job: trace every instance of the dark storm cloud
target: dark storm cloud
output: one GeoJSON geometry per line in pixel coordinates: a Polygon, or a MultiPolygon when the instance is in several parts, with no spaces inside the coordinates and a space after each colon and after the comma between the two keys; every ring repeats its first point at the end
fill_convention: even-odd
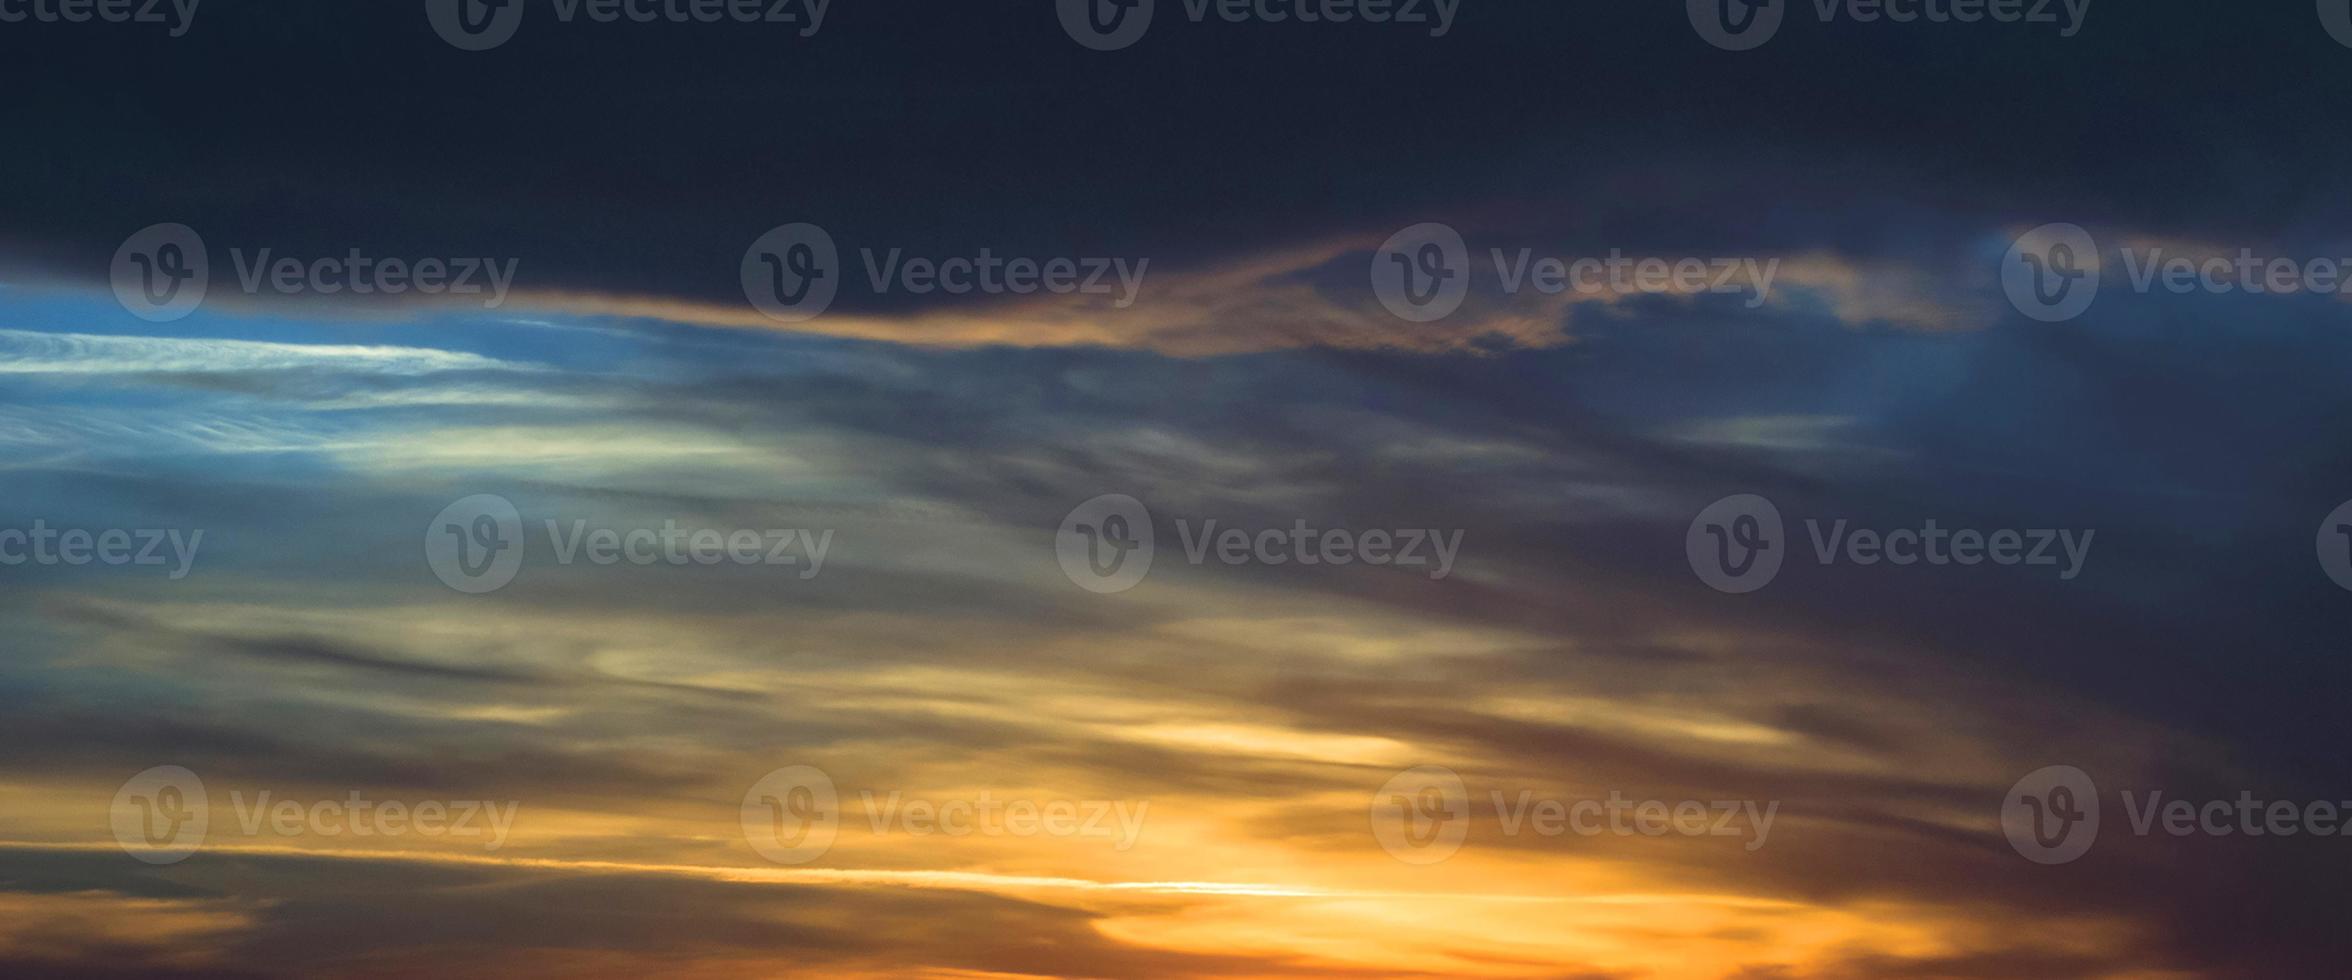
{"type": "MultiPolygon", "coordinates": [[[[1387,230],[1424,218],[1601,237],[1616,244],[1696,239],[1737,247],[1901,254],[1887,214],[1963,208],[1979,219],[2042,214],[2163,229],[2333,237],[2352,138],[2325,126],[2352,62],[2306,8],[2222,9],[2184,1],[2102,7],[2078,36],[2006,25],[1794,24],[1763,50],[1732,54],[1702,43],[1676,4],[1467,4],[1447,37],[1356,25],[1189,24],[1172,13],[1134,49],[1093,53],[1064,37],[1050,4],[837,3],[814,38],[761,25],[563,24],[542,14],[504,48],[461,53],[431,33],[421,3],[317,4],[285,1],[211,5],[187,37],[63,24],[0,30],[0,82],[16,93],[9,128],[26,150],[0,159],[0,241],[16,261],[89,282],[130,232],[162,220],[194,224],[213,245],[296,255],[519,256],[525,286],[740,303],[734,276],[743,249],[768,226],[802,219],[828,226],[847,249],[903,247],[911,254],[1145,255],[1170,272],[1286,243],[1387,230]],[[1824,205],[1872,200],[1900,209],[1826,213],[1824,205]]],[[[854,275],[842,309],[881,311],[948,299],[869,295],[854,275]]]]}
{"type": "MultiPolygon", "coordinates": [[[[1982,773],[1937,770],[1939,739],[1964,740],[2000,762],[2098,759],[2125,742],[2155,763],[2113,775],[2221,797],[2336,798],[2352,780],[2342,743],[2344,597],[2310,563],[2312,525],[2352,491],[2347,306],[2327,299],[2111,295],[2078,322],[2028,326],[1988,279],[2007,232],[2046,220],[2319,255],[2345,243],[2351,138],[2332,125],[2352,61],[2301,5],[2231,11],[2179,1],[2101,7],[2078,38],[1984,27],[1793,25],[1767,49],[1734,55],[1701,44],[1675,4],[1467,4],[1452,37],[1168,20],[1138,48],[1106,56],[1070,43],[1045,5],[837,3],[824,31],[535,24],[498,52],[451,50],[402,2],[218,4],[186,39],[0,26],[12,152],[0,155],[0,263],[89,284],[125,234],[158,220],[194,223],[216,247],[522,257],[522,285],[735,304],[741,249],[771,224],[820,221],[849,249],[1139,256],[1181,273],[1304,242],[1333,254],[1268,274],[1337,308],[1364,309],[1364,246],[1409,220],[1451,220],[1485,247],[1831,254],[1872,280],[1911,273],[1964,330],[1937,331],[1800,281],[1780,306],[1656,298],[1573,310],[1568,347],[1441,356],[1322,351],[1191,360],[1095,349],[923,351],[870,343],[722,339],[631,321],[517,345],[595,366],[572,374],[467,363],[425,379],[314,365],[142,369],[111,347],[121,378],[3,377],[11,509],[109,524],[209,527],[205,571],[182,588],[79,599],[96,576],[0,568],[14,631],[0,682],[0,756],[12,773],[79,774],[100,785],[174,757],[229,777],[521,793],[539,801],[729,808],[746,760],[890,742],[985,766],[1007,759],[1148,792],[1244,799],[1372,790],[1383,771],[1078,737],[1048,710],[981,717],[833,700],[938,691],[841,683],[831,672],[956,664],[1037,686],[1090,683],[1309,732],[1438,746],[1481,781],[1558,777],[1787,802],[1789,825],[1755,858],[1575,842],[1592,855],[1737,889],[1825,901],[1981,902],[2049,918],[2110,912],[2150,929],[2127,964],[2022,950],[1904,961],[1864,951],[1819,976],[2081,976],[2156,965],[2226,978],[2323,975],[2339,948],[2347,859],[2327,841],[2111,841],[2084,863],[2052,873],[1923,811],[1992,812],[1982,773]],[[841,525],[842,550],[825,579],[538,566],[463,621],[417,559],[417,534],[445,502],[474,491],[512,494],[532,518],[687,513],[730,527],[841,525]],[[1680,543],[1696,509],[1727,493],[1765,493],[1795,520],[2098,529],[2082,580],[1995,569],[1796,567],[1758,597],[1720,597],[1691,576],[1680,543]],[[1418,642],[1398,661],[1357,662],[1175,634],[1202,613],[1152,591],[1212,586],[1527,638],[1503,651],[1418,642]],[[1299,515],[1331,527],[1441,526],[1466,532],[1463,574],[1441,583],[1381,569],[1181,568],[1175,520],[1283,526],[1299,515]],[[1069,505],[1100,492],[1136,493],[1154,506],[1167,568],[1126,605],[1061,588],[1047,542],[1069,505]],[[1606,720],[1501,716],[1485,702],[1531,692],[1702,707],[1791,736],[1779,750],[1697,749],[1606,720]],[[740,483],[702,479],[645,450],[694,436],[765,466],[740,483]],[[596,470],[512,462],[545,442],[601,447],[645,431],[596,470]],[[463,627],[398,635],[372,602],[452,615],[463,627]],[[624,674],[591,657],[615,649],[676,658],[624,674]],[[1805,770],[1810,754],[1866,757],[1889,771],[1805,770]],[[578,711],[527,725],[489,712],[578,711]],[[635,616],[643,636],[591,635],[635,616]],[[1797,436],[1740,437],[1794,418],[1797,436]]],[[[667,950],[792,950],[816,970],[905,962],[1092,974],[1281,973],[1282,962],[1153,954],[1104,940],[1081,913],[990,898],[800,892],[745,903],[737,886],[461,871],[325,873],[306,867],[251,895],[284,898],[237,960],[332,968],[353,947],[391,957],[540,944],[657,961],[667,950]]],[[[1363,813],[1285,807],[1260,829],[1331,854],[1364,850],[1363,813]]],[[[140,869],[80,875],[8,856],[0,876],[25,891],[154,886],[140,869]]],[[[496,346],[495,323],[403,325],[403,342],[496,346]]],[[[943,300],[850,288],[843,311],[892,313],[943,300]]],[[[963,709],[1020,708],[963,675],[948,683],[963,709]]],[[[74,969],[168,969],[91,950],[74,969]]],[[[1278,315],[1218,328],[1316,335],[1278,315]]]]}

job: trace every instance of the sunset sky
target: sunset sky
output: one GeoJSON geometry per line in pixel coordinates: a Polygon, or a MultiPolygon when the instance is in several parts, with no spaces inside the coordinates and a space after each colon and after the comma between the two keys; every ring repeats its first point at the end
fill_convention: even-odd
{"type": "Polygon", "coordinates": [[[422,1],[209,0],[188,24],[0,22],[0,528],[154,537],[162,563],[0,563],[0,974],[87,977],[1554,977],[1661,980],[2313,978],[2344,975],[2352,836],[2136,833],[2120,799],[2352,801],[2344,646],[2352,595],[2330,579],[2330,515],[2352,497],[2352,294],[2135,287],[2120,254],[2352,262],[2352,14],[2338,43],[2327,5],[2095,4],[2079,25],[1826,20],[1805,0],[1753,51],[1710,45],[1683,3],[1461,1],[1448,25],[1193,17],[1167,0],[1130,47],[1091,51],[1048,3],[831,2],[818,23],[600,23],[530,0],[510,41],[473,52],[439,37],[422,1]],[[480,260],[513,272],[504,296],[322,293],[240,275],[262,249],[273,257],[480,260]],[[1967,528],[2053,536],[2055,565],[1816,561],[1818,533],[1967,528]],[[2106,819],[2089,853],[2045,865],[2003,823],[2023,779],[2052,765],[2095,777],[2106,819]],[[1005,295],[873,283],[868,265],[986,255],[1104,268],[1102,291],[1005,295]],[[2053,222],[2095,235],[2104,284],[2087,313],[2045,322],[2003,280],[2053,222]],[[1752,593],[1712,588],[1702,564],[1711,504],[1762,496],[1785,518],[1778,575],[1752,593]],[[1400,230],[1431,222],[1458,232],[1469,256],[1458,310],[1423,323],[1383,304],[1400,230]],[[776,318],[751,294],[764,235],[795,222],[822,227],[837,249],[822,315],[776,318]],[[126,264],[143,229],[178,223],[202,235],[210,291],[186,316],[143,318],[126,264]],[[1697,259],[1733,285],[1548,292],[1505,281],[1530,257],[1697,259]],[[592,561],[590,530],[756,532],[759,561],[592,561]],[[511,581],[458,589],[435,548],[467,547],[485,494],[521,519],[511,581]],[[1696,806],[1714,831],[1551,821],[1538,809],[1614,800],[1696,806]],[[1156,541],[1148,576],[1115,590],[1072,568],[1118,527],[1156,541]],[[125,836],[191,796],[199,776],[209,825],[185,854],[125,836]],[[1329,533],[1423,543],[1421,561],[1298,561],[1329,533]],[[368,837],[317,816],[362,800],[411,814],[368,837]],[[1222,559],[1215,534],[1237,528],[1282,550],[1222,559]],[[1109,494],[1148,509],[1116,523],[1091,503],[1109,494]],[[430,833],[420,806],[468,823],[430,833]]]}

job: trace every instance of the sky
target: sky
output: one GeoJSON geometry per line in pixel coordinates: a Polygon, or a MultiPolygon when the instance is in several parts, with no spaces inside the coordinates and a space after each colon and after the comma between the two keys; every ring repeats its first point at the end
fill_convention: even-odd
{"type": "Polygon", "coordinates": [[[2352,134],[2333,124],[2352,69],[2352,4],[1927,4],[1693,3],[1328,3],[430,2],[133,4],[119,23],[58,0],[0,1],[0,551],[0,974],[75,977],[1425,977],[2246,979],[2342,975],[2352,837],[2342,632],[2351,621],[2352,134]]]}

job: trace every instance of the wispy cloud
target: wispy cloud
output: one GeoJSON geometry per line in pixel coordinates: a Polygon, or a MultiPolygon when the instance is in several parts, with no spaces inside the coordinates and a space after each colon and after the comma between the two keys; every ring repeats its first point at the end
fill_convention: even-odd
{"type": "Polygon", "coordinates": [[[405,376],[465,370],[523,370],[529,367],[469,353],[409,347],[277,343],[241,340],[46,333],[0,329],[0,373],[95,375],[170,373],[215,374],[242,372],[321,369],[405,376]]]}

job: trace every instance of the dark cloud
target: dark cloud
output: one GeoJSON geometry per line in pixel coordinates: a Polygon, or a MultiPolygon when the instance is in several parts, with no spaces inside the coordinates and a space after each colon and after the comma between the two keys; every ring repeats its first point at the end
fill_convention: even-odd
{"type": "MultiPolygon", "coordinates": [[[[2132,970],[2247,980],[2338,973],[2347,858],[2327,840],[2108,839],[2075,866],[2029,866],[1986,826],[2008,781],[2041,764],[2082,762],[2112,789],[2301,800],[2345,798],[2343,600],[2311,560],[2313,525],[2352,492],[2349,308],[2329,298],[2110,294],[2079,321],[2031,324],[2002,304],[1994,260],[2021,226],[2079,220],[2107,237],[2340,251],[2352,140],[2327,128],[2352,61],[2303,8],[2226,12],[2182,0],[2097,7],[2078,38],[2030,27],[1794,23],[1768,48],[1734,56],[1701,43],[1675,5],[1479,4],[1442,40],[1365,25],[1187,25],[1169,9],[1144,45],[1107,56],[1070,43],[1046,4],[895,7],[841,0],[817,38],[747,27],[530,24],[506,49],[466,55],[434,38],[417,3],[206,6],[188,38],[68,25],[0,25],[0,76],[20,152],[0,155],[1,329],[401,347],[371,355],[78,341],[0,351],[1,523],[207,529],[199,573],[180,583],[87,569],[0,567],[0,772],[85,823],[131,772],[176,761],[227,782],[523,798],[528,810],[675,822],[585,829],[572,842],[634,857],[751,861],[731,827],[742,786],[776,764],[820,760],[849,785],[1036,779],[1139,800],[1337,865],[1371,852],[1361,801],[1415,751],[1489,789],[1585,787],[1783,804],[1773,845],[1505,837],[1479,794],[1472,841],[1493,860],[1589,862],[1659,883],[1836,909],[1944,908],[1981,926],[1953,955],[1899,957],[1861,944],[1803,968],[1756,963],[1739,977],[2101,977],[2132,970]],[[122,236],[159,220],[196,224],[218,248],[521,257],[523,287],[736,306],[739,253],[763,229],[793,219],[825,223],[848,249],[1142,256],[1197,291],[1158,300],[1140,351],[1023,335],[1006,309],[973,303],[887,340],[726,335],[644,317],[521,323],[500,314],[387,319],[351,306],[218,310],[171,328],[134,325],[91,292],[122,236]],[[1480,270],[1460,335],[1356,330],[1372,242],[1421,219],[1456,223],[1475,248],[1778,255],[1791,265],[1772,303],[1713,296],[1521,307],[1480,270]],[[530,521],[837,529],[827,573],[554,565],[547,541],[499,595],[457,597],[419,560],[419,532],[449,500],[504,493],[530,521]],[[1719,596],[1690,575],[1681,546],[1692,514],[1734,492],[1773,498],[1806,548],[1804,522],[2096,530],[2080,579],[2034,569],[1792,566],[1757,596],[1719,596]],[[1463,564],[1445,581],[1399,569],[1188,566],[1178,524],[1284,528],[1301,517],[1320,527],[1461,530],[1463,564]],[[1149,502],[1164,562],[1144,588],[1107,600],[1061,583],[1050,535],[1073,503],[1110,491],[1149,502]],[[2003,929],[2017,922],[2129,928],[2108,955],[2003,929]],[[1276,733],[1184,740],[1217,725],[1276,733]]],[[[78,976],[477,972],[657,973],[699,956],[746,973],[848,974],[906,967],[1081,975],[1308,975],[1330,962],[1175,952],[1113,937],[1094,909],[987,894],[217,854],[173,871],[6,849],[6,893],[224,903],[252,918],[216,965],[171,959],[97,931],[69,949],[0,947],[0,974],[78,976]]],[[[959,302],[850,287],[839,313],[911,317],[959,302]]],[[[31,805],[9,811],[9,832],[52,829],[31,805]]],[[[1495,970],[1559,967],[1462,949],[1495,970]]],[[[926,869],[988,864],[943,850],[926,869]]]]}
{"type": "MultiPolygon", "coordinates": [[[[818,975],[886,969],[912,951],[944,968],[1093,975],[1221,976],[1290,974],[1278,959],[1149,951],[1112,942],[1091,930],[1087,913],[982,893],[914,889],[730,883],[663,875],[508,870],[371,861],[237,856],[187,865],[173,871],[182,901],[232,897],[252,910],[250,925],[228,939],[223,956],[269,966],[257,972],[162,966],[156,976],[392,976],[424,969],[446,975],[491,976],[562,963],[569,970],[603,973],[701,961],[748,963],[765,974],[818,975]]],[[[152,891],[116,857],[54,856],[10,851],[0,857],[0,867],[44,868],[52,880],[71,875],[76,893],[152,891]]],[[[85,961],[57,964],[17,961],[31,975],[84,976],[137,975],[95,954],[85,961]]],[[[142,962],[126,949],[123,960],[142,962]]]]}
{"type": "MultiPolygon", "coordinates": [[[[2221,12],[2186,0],[2097,9],[2072,39],[2045,25],[1791,24],[1771,46],[1733,56],[1702,43],[1674,4],[1628,7],[1467,3],[1448,37],[1370,25],[1189,24],[1171,8],[1144,44],[1107,56],[1070,42],[1047,4],[904,9],[842,0],[814,38],[767,27],[559,23],[546,11],[498,51],[461,53],[433,36],[419,3],[325,6],[284,1],[207,7],[187,37],[116,28],[22,25],[0,36],[0,81],[24,93],[13,129],[41,147],[0,164],[0,222],[18,259],[91,280],[126,235],[156,221],[190,222],[217,244],[293,254],[496,255],[523,259],[523,285],[740,303],[734,276],[742,250],[767,227],[798,219],[826,224],[846,247],[903,247],[913,254],[1146,255],[1171,272],[1283,244],[1389,230],[1428,217],[1622,245],[1697,240],[1732,248],[1903,254],[1908,236],[1959,220],[1978,227],[2036,214],[2240,238],[2326,238],[2351,141],[2308,123],[2332,113],[2331,83],[2352,69],[2307,9],[2221,12]]],[[[851,286],[843,310],[885,310],[941,301],[851,286]]]]}

